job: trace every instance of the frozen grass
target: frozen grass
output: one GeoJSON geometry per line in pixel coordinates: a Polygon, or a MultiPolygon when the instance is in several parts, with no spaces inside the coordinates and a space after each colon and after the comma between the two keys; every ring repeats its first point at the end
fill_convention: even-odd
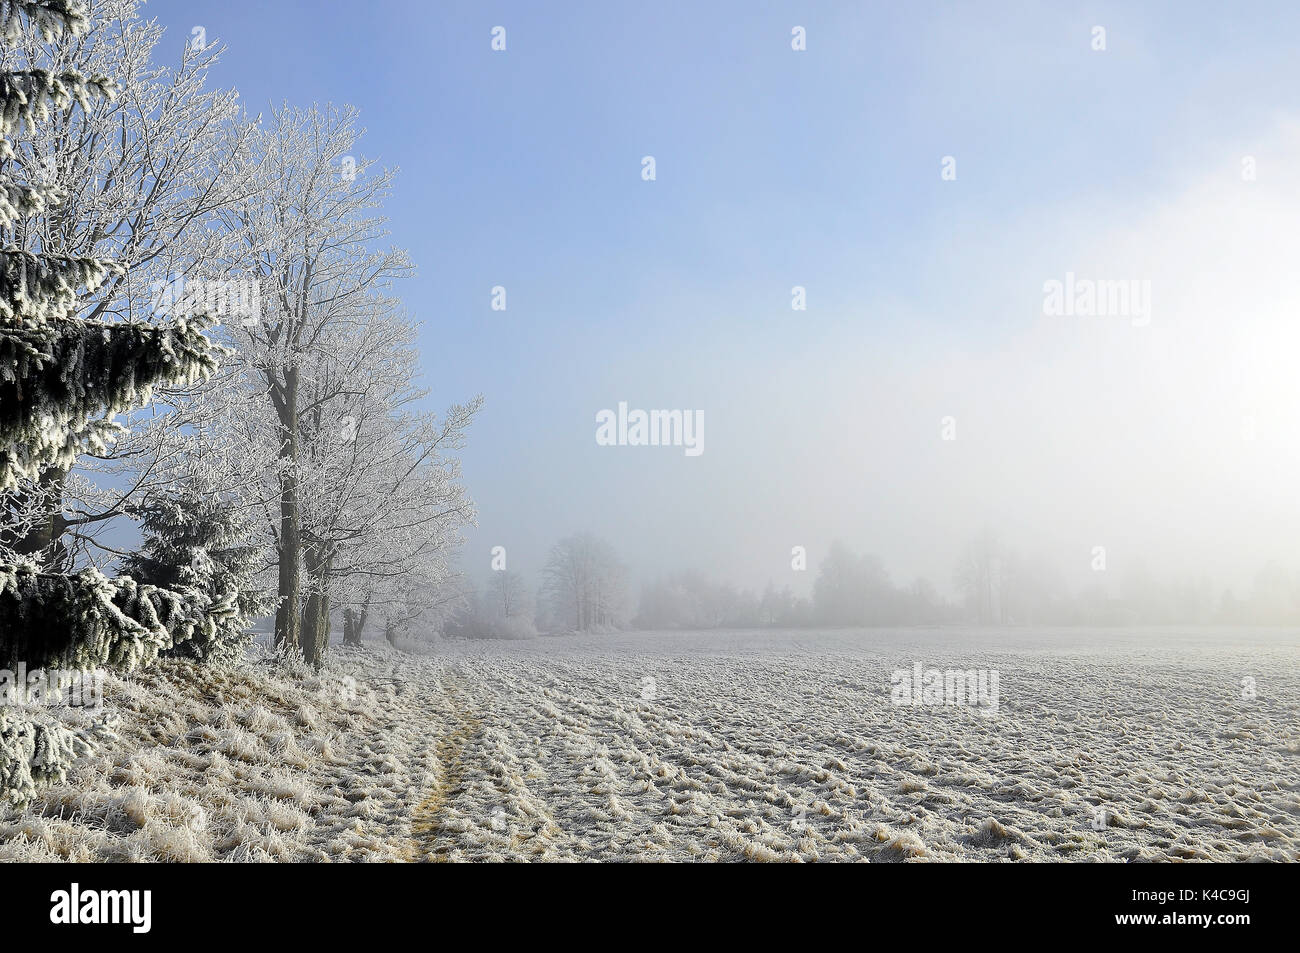
{"type": "Polygon", "coordinates": [[[245,860],[408,859],[410,838],[402,832],[410,778],[393,784],[391,755],[383,753],[394,741],[382,735],[391,724],[382,707],[388,691],[380,687],[406,659],[390,652],[338,651],[330,669],[320,675],[300,668],[288,672],[267,661],[208,668],[171,660],[127,679],[108,676],[105,686],[106,705],[116,717],[116,740],[74,765],[65,783],[44,787],[24,811],[0,814],[0,860],[245,860]]]}
{"type": "Polygon", "coordinates": [[[322,675],[253,663],[213,670],[170,662],[130,680],[108,679],[106,694],[118,737],[75,765],[66,783],[45,787],[25,810],[0,812],[0,860],[879,860],[1300,860],[1300,641],[1294,633],[1036,633],[870,632],[645,634],[446,645],[429,655],[409,656],[378,645],[336,651],[322,675]],[[927,667],[996,669],[1000,674],[1000,711],[992,718],[966,708],[899,708],[890,703],[890,672],[915,662],[927,667]],[[1242,698],[1241,679],[1255,678],[1257,698],[1242,698]]]}

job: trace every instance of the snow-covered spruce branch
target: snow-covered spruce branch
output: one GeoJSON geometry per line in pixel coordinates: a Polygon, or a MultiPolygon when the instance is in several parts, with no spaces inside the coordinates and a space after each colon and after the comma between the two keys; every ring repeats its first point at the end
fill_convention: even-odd
{"type": "Polygon", "coordinates": [[[104,452],[119,429],[108,418],[148,401],[156,386],[189,383],[211,372],[217,364],[202,324],[183,321],[162,327],[136,322],[109,324],[72,319],[62,322],[31,327],[0,327],[0,489],[11,489],[24,479],[36,479],[45,467],[70,468],[80,452],[104,452]]]}
{"type": "Polygon", "coordinates": [[[32,561],[0,564],[0,632],[5,634],[0,646],[2,667],[12,667],[20,660],[31,666],[84,669],[108,666],[128,671],[153,661],[161,653],[191,639],[210,641],[217,637],[219,623],[237,612],[233,599],[217,604],[192,588],[162,589],[127,577],[109,578],[93,567],[74,574],[45,573],[32,561]]]}

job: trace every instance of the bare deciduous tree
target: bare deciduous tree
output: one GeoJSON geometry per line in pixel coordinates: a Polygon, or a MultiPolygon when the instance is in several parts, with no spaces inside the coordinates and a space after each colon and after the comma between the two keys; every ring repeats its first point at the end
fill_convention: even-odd
{"type": "MultiPolygon", "coordinates": [[[[261,322],[240,329],[242,355],[266,383],[265,395],[273,410],[281,465],[278,469],[278,604],[275,627],[276,645],[295,652],[299,647],[303,589],[302,479],[304,442],[328,403],[346,395],[356,379],[346,368],[322,373],[335,357],[330,350],[343,337],[393,310],[391,281],[411,271],[405,251],[375,247],[387,234],[380,208],[390,189],[393,173],[374,168],[372,162],[354,154],[359,136],[355,109],[328,107],[307,109],[278,108],[258,130],[250,163],[259,171],[261,187],[252,198],[223,211],[220,218],[242,247],[230,250],[231,271],[253,266],[263,283],[261,322]]],[[[352,356],[363,360],[364,349],[352,356]]]]}
{"type": "Polygon", "coordinates": [[[543,593],[556,624],[579,632],[620,625],[624,621],[626,596],[626,570],[609,544],[588,532],[561,539],[552,549],[543,570],[543,593]]]}

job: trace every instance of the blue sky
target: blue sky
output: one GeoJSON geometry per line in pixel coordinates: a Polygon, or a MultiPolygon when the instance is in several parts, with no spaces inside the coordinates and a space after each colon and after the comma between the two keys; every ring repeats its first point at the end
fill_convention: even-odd
{"type": "MultiPolygon", "coordinates": [[[[1204,368],[1182,350],[1160,351],[1160,329],[1082,332],[1043,325],[1041,282],[1070,270],[1159,276],[1197,259],[1195,248],[1147,252],[1170,235],[1179,210],[1236,202],[1241,155],[1258,155],[1262,171],[1291,165],[1300,70],[1294,61],[1300,16],[1292,4],[826,3],[360,3],[157,0],[148,7],[183,44],[195,25],[229,45],[214,82],[238,87],[250,112],[278,102],[356,104],[368,130],[361,151],[401,170],[389,212],[393,236],[420,268],[401,293],[425,326],[421,344],[426,382],[439,406],[481,392],[488,400],[465,455],[465,477],[481,513],[467,555],[472,568],[498,543],[531,575],[556,537],[584,528],[609,536],[640,578],[690,564],[751,585],[791,582],[789,547],[807,545],[813,565],[834,536],[882,556],[900,581],[922,572],[946,587],[960,541],[986,522],[1069,563],[1103,536],[1136,559],[1250,569],[1286,555],[1292,515],[1263,505],[1255,528],[1232,537],[1210,520],[1193,539],[1170,537],[1207,503],[1192,492],[1153,522],[1142,501],[1118,505],[1104,475],[1122,471],[1157,493],[1165,467],[1147,467],[1142,427],[1150,425],[1198,467],[1227,451],[1191,444],[1206,410],[1177,397],[1143,419],[1152,373],[1205,381],[1204,368]],[[703,409],[707,452],[693,460],[665,448],[597,448],[593,414],[622,400],[638,406],[703,409]],[[935,443],[939,418],[955,414],[964,434],[953,448],[935,443]],[[1086,478],[1056,451],[1083,440],[1086,478]],[[1025,407],[1049,407],[1059,424],[1054,438],[1025,407]],[[1108,380],[1095,400],[1061,382],[1108,380]],[[508,311],[489,310],[492,286],[507,287],[508,311]],[[807,287],[808,311],[790,310],[791,286],[807,287]],[[956,157],[957,181],[940,181],[942,156],[956,157]],[[641,156],[656,157],[657,181],[641,181],[641,156]],[[791,51],[792,26],[807,28],[807,51],[791,51]],[[506,27],[507,51],[489,49],[493,26],[506,27]],[[1105,26],[1107,50],[1091,50],[1093,25],[1105,26]],[[1229,191],[1194,200],[1217,175],[1229,191]]],[[[1293,447],[1283,439],[1254,464],[1277,480],[1292,475],[1293,447]]],[[[1289,184],[1263,172],[1248,200],[1262,217],[1289,184]]],[[[1193,216],[1185,232],[1211,242],[1198,252],[1215,262],[1214,218],[1193,216]]],[[[1250,472],[1222,476],[1221,494],[1254,485],[1250,472]]],[[[1251,399],[1276,408],[1277,391],[1251,399]]]]}

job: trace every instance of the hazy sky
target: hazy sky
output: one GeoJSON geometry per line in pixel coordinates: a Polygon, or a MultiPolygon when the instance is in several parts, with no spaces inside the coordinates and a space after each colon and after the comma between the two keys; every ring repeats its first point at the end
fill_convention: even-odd
{"type": "Polygon", "coordinates": [[[1024,3],[488,3],[157,0],[149,6],[183,44],[197,25],[230,46],[215,81],[237,87],[252,112],[273,101],[354,103],[369,130],[361,151],[401,170],[390,212],[394,241],[410,250],[420,272],[401,292],[425,326],[421,344],[427,383],[438,406],[482,392],[488,400],[464,457],[466,480],[481,513],[466,554],[476,576],[487,572],[490,546],[506,545],[511,568],[533,575],[556,537],[587,528],[610,538],[639,579],[687,565],[757,587],[770,580],[805,589],[832,538],[883,557],[897,583],[925,573],[947,591],[960,543],[986,522],[1023,549],[1049,556],[1077,580],[1101,544],[1115,570],[1141,559],[1156,575],[1196,570],[1235,585],[1271,560],[1300,569],[1300,266],[1300,17],[1294,4],[1024,3]],[[705,452],[690,458],[677,447],[597,447],[595,414],[624,400],[634,408],[701,409],[705,452]],[[1045,315],[1044,282],[1077,278],[1150,282],[1149,316],[1045,315]],[[808,547],[810,572],[790,571],[791,546],[808,547]],[[490,310],[494,285],[507,288],[507,311],[490,310]],[[791,310],[793,286],[807,288],[807,311],[791,310]],[[507,51],[489,49],[495,25],[506,27],[507,51]],[[807,51],[791,50],[793,26],[806,27],[807,51]],[[644,155],[655,156],[657,180],[642,181],[644,155]],[[941,179],[942,157],[955,158],[956,180],[941,179]],[[942,440],[942,418],[955,418],[956,440],[942,440]],[[1095,25],[1105,27],[1106,51],[1092,49],[1095,25]]]}

